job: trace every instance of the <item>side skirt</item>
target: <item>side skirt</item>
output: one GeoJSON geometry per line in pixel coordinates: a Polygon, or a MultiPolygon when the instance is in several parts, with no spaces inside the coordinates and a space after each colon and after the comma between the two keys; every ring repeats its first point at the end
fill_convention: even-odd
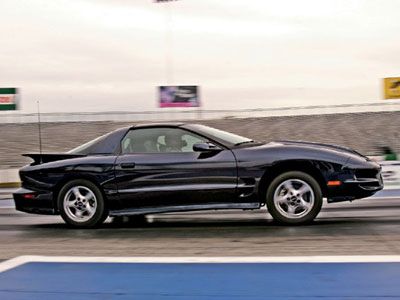
{"type": "Polygon", "coordinates": [[[219,204],[197,205],[190,205],[174,206],[152,207],[130,209],[118,210],[110,211],[110,216],[115,216],[138,215],[151,214],[155,213],[178,212],[191,211],[208,210],[231,209],[256,209],[260,208],[260,203],[217,203],[219,204]]]}

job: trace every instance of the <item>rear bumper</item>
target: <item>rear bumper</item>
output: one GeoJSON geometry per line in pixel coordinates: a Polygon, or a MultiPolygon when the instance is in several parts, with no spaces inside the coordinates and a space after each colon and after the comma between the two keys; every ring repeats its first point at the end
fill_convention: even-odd
{"type": "Polygon", "coordinates": [[[53,215],[57,213],[54,206],[53,196],[53,192],[38,192],[23,188],[19,188],[13,195],[16,209],[19,211],[30,213],[38,214],[53,215]]]}

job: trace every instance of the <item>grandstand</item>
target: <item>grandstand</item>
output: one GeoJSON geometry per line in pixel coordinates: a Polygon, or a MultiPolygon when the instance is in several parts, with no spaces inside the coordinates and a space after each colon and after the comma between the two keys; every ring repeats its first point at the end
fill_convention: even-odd
{"type": "MultiPolygon", "coordinates": [[[[230,118],[191,120],[187,122],[200,123],[229,131],[263,141],[267,141],[287,139],[311,141],[338,144],[351,147],[365,154],[374,155],[378,154],[378,146],[390,146],[395,152],[400,152],[399,134],[400,122],[400,111],[387,111],[385,112],[367,112],[351,113],[283,116],[230,118]]],[[[134,125],[135,121],[131,122],[127,120],[122,122],[114,121],[83,121],[76,122],[42,122],[43,152],[64,152],[98,136],[120,127],[134,125]]],[[[39,152],[38,133],[38,126],[34,123],[5,123],[1,125],[0,138],[1,142],[0,151],[0,168],[4,169],[9,168],[19,167],[27,163],[29,159],[22,157],[20,153],[39,152]]]]}

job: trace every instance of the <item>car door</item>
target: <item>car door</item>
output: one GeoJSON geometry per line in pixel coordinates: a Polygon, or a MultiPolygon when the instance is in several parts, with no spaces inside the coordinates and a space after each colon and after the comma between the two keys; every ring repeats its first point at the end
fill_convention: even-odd
{"type": "Polygon", "coordinates": [[[138,208],[162,206],[209,205],[221,203],[231,203],[237,201],[236,189],[237,185],[237,169],[235,157],[229,149],[221,148],[221,151],[206,154],[193,151],[193,144],[200,142],[209,142],[207,139],[189,131],[176,127],[150,127],[148,128],[138,128],[130,130],[121,143],[121,154],[117,158],[115,168],[116,179],[120,201],[124,208],[138,208]]]}

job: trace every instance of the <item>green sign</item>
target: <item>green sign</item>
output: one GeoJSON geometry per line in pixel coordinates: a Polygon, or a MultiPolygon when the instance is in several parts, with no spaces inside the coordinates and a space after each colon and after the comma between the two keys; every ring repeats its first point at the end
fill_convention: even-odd
{"type": "Polygon", "coordinates": [[[18,89],[16,88],[0,88],[0,110],[16,110],[17,108],[18,89]]]}

